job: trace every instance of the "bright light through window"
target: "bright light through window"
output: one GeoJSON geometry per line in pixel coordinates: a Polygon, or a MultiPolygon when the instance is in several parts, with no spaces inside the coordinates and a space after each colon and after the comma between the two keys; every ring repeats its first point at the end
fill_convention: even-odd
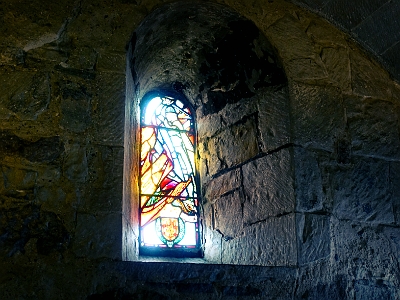
{"type": "Polygon", "coordinates": [[[170,254],[176,251],[180,253],[199,251],[200,247],[199,216],[199,209],[195,163],[195,145],[196,140],[193,115],[191,109],[182,101],[166,96],[152,98],[142,107],[141,130],[140,191],[140,250],[147,254],[157,249],[159,254],[162,249],[170,254]]]}

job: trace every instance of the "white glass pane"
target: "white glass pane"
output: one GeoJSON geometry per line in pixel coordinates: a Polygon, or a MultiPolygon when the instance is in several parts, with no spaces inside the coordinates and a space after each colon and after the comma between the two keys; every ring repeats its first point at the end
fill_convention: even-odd
{"type": "Polygon", "coordinates": [[[142,237],[145,244],[157,245],[162,243],[158,237],[155,230],[155,221],[154,221],[144,226],[144,227],[142,231],[142,237]]]}
{"type": "Polygon", "coordinates": [[[185,235],[183,239],[177,244],[181,245],[196,245],[196,232],[195,223],[186,222],[185,225],[185,235]]]}

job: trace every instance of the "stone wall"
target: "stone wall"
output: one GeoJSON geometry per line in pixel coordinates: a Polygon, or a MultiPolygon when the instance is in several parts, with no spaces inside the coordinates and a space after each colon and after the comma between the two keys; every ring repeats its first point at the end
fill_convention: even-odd
{"type": "Polygon", "coordinates": [[[262,88],[251,98],[243,97],[208,114],[198,110],[199,132],[207,148],[199,147],[205,211],[213,212],[213,217],[204,216],[206,234],[214,240],[204,248],[209,255],[231,253],[210,261],[218,264],[139,262],[122,261],[122,215],[126,46],[139,23],[155,8],[166,1],[109,1],[96,2],[88,1],[59,1],[49,4],[38,1],[10,1],[2,4],[0,30],[0,180],[0,299],[50,299],[59,298],[94,299],[173,299],[400,299],[400,206],[399,149],[400,87],[348,37],[318,17],[284,1],[219,1],[254,23],[272,46],[286,74],[287,86],[277,90],[262,88]],[[225,219],[227,214],[234,215],[230,223],[225,219]]]}

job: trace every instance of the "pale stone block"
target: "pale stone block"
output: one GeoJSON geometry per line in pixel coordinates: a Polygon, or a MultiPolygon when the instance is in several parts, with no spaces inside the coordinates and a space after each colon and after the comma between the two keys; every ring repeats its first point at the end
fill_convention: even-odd
{"type": "Polygon", "coordinates": [[[300,83],[293,83],[291,90],[292,95],[291,100],[292,110],[292,126],[294,134],[293,142],[305,146],[310,146],[314,148],[332,151],[335,141],[335,137],[340,135],[345,130],[345,118],[343,105],[341,100],[342,95],[339,89],[327,86],[317,86],[300,83]]]}
{"type": "Polygon", "coordinates": [[[332,175],[331,183],[333,195],[333,213],[340,219],[356,220],[364,222],[369,222],[383,224],[392,224],[394,220],[392,201],[392,192],[389,184],[389,163],[385,161],[374,159],[358,159],[352,166],[340,169],[332,175]]]}
{"type": "Polygon", "coordinates": [[[274,266],[294,266],[297,262],[297,250],[296,241],[295,218],[295,214],[290,214],[280,217],[274,217],[245,228],[242,235],[236,238],[222,242],[222,263],[227,264],[251,265],[274,266]]]}
{"type": "Polygon", "coordinates": [[[283,88],[276,91],[267,90],[261,93],[258,106],[258,111],[259,115],[258,120],[258,126],[262,143],[262,151],[267,152],[278,148],[290,142],[290,116],[289,97],[287,88],[283,88]]]}
{"type": "Polygon", "coordinates": [[[214,201],[222,195],[235,189],[241,186],[241,182],[242,180],[241,176],[240,167],[233,170],[222,174],[217,177],[213,178],[209,183],[205,189],[205,198],[209,201],[214,201]]]}
{"type": "Polygon", "coordinates": [[[241,202],[242,202],[241,195],[240,191],[234,191],[234,192],[220,198],[215,202],[214,207],[215,229],[222,233],[225,240],[227,239],[238,236],[241,232],[243,228],[243,215],[241,202]]]}
{"type": "Polygon", "coordinates": [[[294,180],[292,175],[291,154],[289,149],[282,149],[282,150],[256,160],[250,162],[242,167],[243,171],[243,179],[244,193],[246,198],[244,204],[244,220],[245,224],[250,224],[258,222],[272,216],[276,216],[283,213],[293,212],[295,204],[294,187],[294,180]]]}

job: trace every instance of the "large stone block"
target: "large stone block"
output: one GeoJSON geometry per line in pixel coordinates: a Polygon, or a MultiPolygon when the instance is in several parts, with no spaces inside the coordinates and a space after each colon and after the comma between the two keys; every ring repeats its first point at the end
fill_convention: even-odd
{"type": "Polygon", "coordinates": [[[318,154],[303,148],[295,147],[294,150],[295,186],[296,202],[296,211],[322,211],[325,205],[326,197],[323,190],[323,181],[318,159],[318,154]]]}
{"type": "Polygon", "coordinates": [[[222,240],[222,263],[227,264],[258,265],[269,266],[293,266],[297,264],[297,248],[296,241],[295,218],[294,213],[279,217],[273,217],[245,228],[242,235],[231,240],[222,240]]]}
{"type": "Polygon", "coordinates": [[[223,168],[223,162],[218,154],[218,148],[221,141],[221,137],[217,135],[217,136],[210,139],[203,143],[200,143],[199,148],[200,162],[202,166],[200,172],[202,179],[202,183],[206,183],[210,177],[214,175],[218,172],[223,168]]]}
{"type": "Polygon", "coordinates": [[[332,47],[327,47],[322,49],[321,56],[322,61],[327,71],[330,80],[334,86],[339,87],[343,91],[348,93],[351,92],[351,81],[350,62],[348,53],[348,49],[344,47],[334,46],[332,47]]]}
{"type": "Polygon", "coordinates": [[[49,163],[50,162],[55,163],[59,159],[62,154],[64,150],[64,146],[62,142],[58,136],[41,138],[32,137],[33,141],[31,140],[21,138],[10,131],[4,130],[5,131],[0,130],[0,157],[4,159],[4,156],[17,156],[22,157],[31,162],[49,163]]]}
{"type": "Polygon", "coordinates": [[[38,177],[37,171],[33,170],[26,169],[6,166],[1,166],[0,169],[3,179],[4,189],[3,193],[8,196],[11,197],[28,200],[33,200],[35,197],[37,175],[38,177]]]}
{"type": "Polygon", "coordinates": [[[398,287],[393,286],[389,286],[385,284],[383,280],[370,280],[363,279],[355,281],[354,288],[355,300],[374,299],[396,299],[398,295],[398,287]]]}
{"type": "Polygon", "coordinates": [[[110,71],[117,72],[123,74],[125,74],[126,70],[126,52],[124,51],[108,51],[105,49],[99,49],[97,65],[96,66],[96,70],[103,71],[110,71]]]}
{"type": "Polygon", "coordinates": [[[315,47],[317,50],[319,46],[324,47],[348,47],[347,40],[347,36],[343,32],[333,28],[330,23],[326,22],[326,20],[322,19],[314,18],[310,17],[306,30],[307,35],[316,43],[315,47]]]}
{"type": "Polygon", "coordinates": [[[198,136],[201,142],[205,138],[213,136],[214,134],[222,129],[222,123],[221,116],[218,114],[209,114],[197,120],[197,122],[198,136]]]}
{"type": "Polygon", "coordinates": [[[318,55],[315,54],[309,57],[301,58],[294,59],[289,61],[287,65],[287,75],[297,81],[312,83],[315,83],[319,81],[325,81],[328,77],[328,73],[325,66],[318,55]]]}
{"type": "Polygon", "coordinates": [[[219,231],[223,236],[224,239],[229,239],[238,236],[241,232],[243,228],[242,196],[240,191],[235,191],[226,195],[217,200],[214,205],[214,209],[215,229],[219,231]]]}
{"type": "Polygon", "coordinates": [[[93,124],[95,128],[95,134],[94,138],[97,143],[105,145],[116,145],[123,146],[124,132],[125,106],[125,74],[101,72],[97,77],[98,79],[96,84],[97,92],[97,99],[94,103],[93,120],[93,124]]]}
{"type": "Polygon", "coordinates": [[[397,106],[390,102],[381,100],[367,99],[359,97],[344,97],[344,106],[346,110],[348,130],[352,140],[352,153],[363,155],[396,158],[400,158],[400,143],[399,134],[400,117],[397,113],[397,106]]]}
{"type": "Polygon", "coordinates": [[[339,169],[335,173],[331,175],[332,181],[332,189],[334,205],[333,212],[339,219],[345,219],[384,224],[390,224],[394,223],[394,218],[392,202],[392,192],[389,179],[389,162],[373,159],[361,159],[356,161],[353,166],[339,169]]]}
{"type": "Polygon", "coordinates": [[[341,100],[342,96],[340,92],[337,88],[308,85],[299,83],[294,83],[292,87],[292,126],[294,133],[294,142],[306,146],[310,146],[314,148],[333,151],[335,137],[340,135],[344,131],[345,125],[345,119],[343,106],[341,100]]]}
{"type": "Polygon", "coordinates": [[[393,205],[394,218],[397,225],[400,225],[400,163],[398,162],[390,162],[390,180],[393,205]]]}
{"type": "Polygon", "coordinates": [[[83,198],[85,199],[80,208],[81,211],[90,212],[119,212],[121,211],[123,184],[123,148],[93,145],[92,145],[87,148],[86,152],[88,168],[87,180],[86,187],[83,192],[83,198]]]}
{"type": "Polygon", "coordinates": [[[47,110],[50,102],[50,95],[51,91],[50,84],[50,75],[45,72],[13,72],[11,73],[4,73],[0,75],[0,80],[1,84],[0,91],[0,107],[2,107],[4,118],[8,118],[10,114],[16,115],[20,120],[36,120],[38,116],[46,110],[47,110]]]}
{"type": "Polygon", "coordinates": [[[205,198],[209,201],[214,201],[224,194],[234,190],[240,187],[242,183],[241,172],[240,168],[237,168],[222,174],[212,179],[205,188],[205,198]]]}
{"type": "Polygon", "coordinates": [[[309,214],[303,214],[297,215],[298,237],[298,255],[299,264],[306,264],[320,259],[329,256],[330,252],[330,231],[329,233],[330,226],[329,217],[325,215],[309,214]]]}
{"type": "Polygon", "coordinates": [[[87,181],[88,177],[88,164],[86,152],[86,148],[76,143],[71,145],[66,145],[66,154],[65,158],[63,162],[63,175],[67,177],[70,180],[74,182],[80,182],[82,183],[87,181]]]}
{"type": "Polygon", "coordinates": [[[121,213],[100,213],[98,214],[78,214],[75,233],[73,240],[73,251],[77,257],[85,257],[93,259],[100,258],[121,259],[121,254],[122,226],[121,213]]]}
{"type": "Polygon", "coordinates": [[[228,104],[221,110],[219,114],[221,117],[222,122],[225,126],[229,126],[239,122],[243,119],[249,117],[257,112],[257,108],[258,96],[255,96],[251,98],[245,98],[237,102],[238,103],[228,104]]]}
{"type": "Polygon", "coordinates": [[[245,198],[243,210],[245,224],[252,224],[264,220],[269,217],[287,213],[294,211],[295,204],[294,187],[294,182],[292,174],[291,154],[289,149],[283,149],[279,151],[248,163],[242,167],[243,173],[243,183],[245,198]]]}
{"type": "Polygon", "coordinates": [[[78,70],[92,70],[96,67],[99,54],[98,54],[96,50],[89,46],[78,45],[75,50],[74,48],[71,52],[68,59],[68,68],[70,68],[78,70]]]}
{"type": "MultiPolygon", "coordinates": [[[[368,226],[367,224],[357,223],[353,221],[343,221],[335,218],[331,218],[331,231],[332,241],[331,245],[333,262],[338,272],[346,272],[345,270],[351,270],[352,277],[356,280],[363,279],[385,281],[392,286],[399,286],[400,282],[398,275],[400,271],[398,264],[398,259],[397,250],[392,248],[393,240],[388,233],[385,226],[380,225],[376,226],[368,226]]],[[[398,234],[398,230],[391,233],[398,234]]]]}
{"type": "Polygon", "coordinates": [[[392,87],[391,82],[392,82],[387,72],[382,69],[377,63],[373,61],[365,55],[356,50],[352,50],[356,47],[352,46],[350,53],[349,51],[351,64],[352,84],[353,93],[357,95],[371,97],[379,99],[391,99],[391,89],[392,87]]]}
{"type": "Polygon", "coordinates": [[[258,108],[258,126],[262,143],[262,151],[267,152],[278,148],[290,142],[290,112],[288,91],[285,87],[276,91],[265,91],[260,93],[258,108]]]}
{"type": "Polygon", "coordinates": [[[301,22],[293,16],[287,13],[286,15],[270,26],[267,30],[267,34],[271,42],[279,51],[280,56],[286,61],[289,61],[294,59],[314,57],[314,45],[312,41],[309,37],[305,32],[304,24],[301,24],[301,22]]]}
{"type": "Polygon", "coordinates": [[[203,233],[204,237],[203,241],[204,241],[203,245],[204,253],[204,259],[209,263],[221,264],[222,238],[222,234],[208,227],[204,229],[203,233]]]}
{"type": "Polygon", "coordinates": [[[219,134],[217,139],[210,140],[210,143],[216,142],[215,147],[217,151],[217,155],[226,166],[227,167],[231,167],[242,163],[257,155],[259,151],[257,137],[257,130],[255,121],[253,118],[249,118],[240,123],[233,125],[219,134]]]}
{"type": "Polygon", "coordinates": [[[62,95],[61,110],[61,116],[60,125],[64,128],[75,133],[81,133],[87,130],[92,124],[92,102],[93,94],[90,90],[90,88],[86,82],[81,82],[69,80],[59,82],[60,90],[60,94],[62,95]]]}

